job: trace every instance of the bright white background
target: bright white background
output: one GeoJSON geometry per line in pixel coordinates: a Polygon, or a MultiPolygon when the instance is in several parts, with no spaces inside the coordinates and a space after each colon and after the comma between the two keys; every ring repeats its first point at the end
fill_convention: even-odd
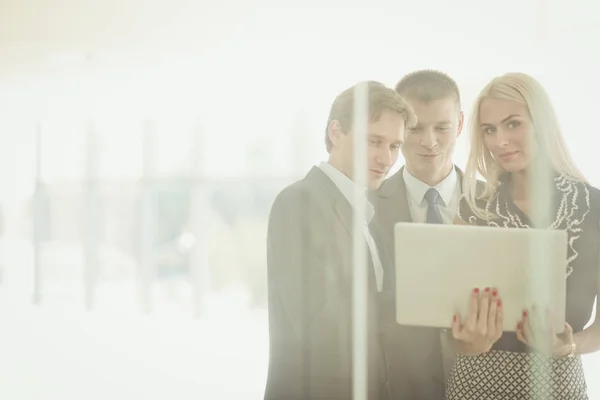
{"type": "MultiPolygon", "coordinates": [[[[206,147],[199,166],[210,180],[241,183],[250,178],[291,180],[325,157],[322,132],[330,103],[338,92],[362,79],[376,79],[393,86],[404,74],[419,68],[435,68],[450,74],[460,85],[467,119],[476,93],[494,76],[510,71],[528,72],[538,78],[551,94],[571,151],[591,182],[600,186],[596,144],[600,61],[596,51],[600,37],[600,14],[594,2],[581,0],[569,3],[507,0],[503,2],[462,0],[418,2],[382,1],[359,5],[354,1],[285,3],[277,2],[224,2],[219,7],[183,1],[150,29],[144,41],[90,51],[62,51],[48,55],[35,74],[24,74],[4,83],[0,92],[0,194],[8,219],[0,255],[5,269],[0,295],[0,399],[155,399],[171,396],[180,399],[261,399],[267,367],[267,321],[264,309],[249,309],[246,304],[247,288],[243,279],[208,295],[205,315],[193,320],[189,284],[176,283],[174,299],[159,285],[152,290],[157,306],[150,316],[140,314],[135,274],[103,288],[95,312],[84,312],[80,264],[73,267],[74,277],[58,289],[45,294],[42,306],[31,306],[32,282],[31,240],[23,231],[19,216],[34,192],[34,132],[37,124],[43,131],[43,178],[48,182],[75,182],[84,178],[84,132],[91,123],[101,134],[99,174],[109,182],[128,182],[131,187],[142,174],[142,131],[149,120],[158,133],[156,174],[165,176],[190,169],[190,145],[195,129],[201,130],[206,147]]],[[[596,355],[585,358],[591,398],[600,398],[600,385],[590,377],[600,374],[600,357],[596,355]]],[[[256,251],[263,257],[264,221],[250,229],[256,251]]],[[[456,151],[456,164],[463,166],[468,149],[464,135],[456,151]]],[[[250,250],[238,250],[235,237],[231,242],[241,264],[250,250]]]]}

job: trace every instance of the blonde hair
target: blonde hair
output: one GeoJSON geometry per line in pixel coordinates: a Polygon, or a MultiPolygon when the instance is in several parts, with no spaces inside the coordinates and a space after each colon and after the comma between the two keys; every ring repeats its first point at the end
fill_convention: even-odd
{"type": "Polygon", "coordinates": [[[499,184],[499,178],[505,172],[496,162],[485,146],[481,129],[479,112],[482,100],[488,98],[511,100],[523,104],[527,107],[540,153],[554,171],[577,181],[586,182],[584,176],[576,166],[566,146],[553,106],[547,93],[538,81],[525,73],[508,73],[494,79],[483,88],[475,102],[469,124],[470,138],[470,150],[464,177],[463,190],[466,202],[477,217],[487,220],[496,217],[477,205],[476,200],[489,201],[493,199],[499,184]],[[478,173],[484,178],[485,182],[483,190],[478,189],[478,173]]]}

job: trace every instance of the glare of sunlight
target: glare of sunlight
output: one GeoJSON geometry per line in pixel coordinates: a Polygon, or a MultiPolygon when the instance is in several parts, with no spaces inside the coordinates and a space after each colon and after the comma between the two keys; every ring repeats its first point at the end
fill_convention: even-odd
{"type": "MultiPolygon", "coordinates": [[[[468,125],[472,104],[480,90],[493,77],[511,71],[529,72],[541,81],[552,97],[568,144],[580,166],[593,183],[600,184],[589,119],[599,107],[597,75],[600,65],[592,50],[597,47],[597,34],[553,29],[551,42],[541,44],[538,3],[509,0],[490,10],[490,3],[476,0],[405,2],[382,0],[378,6],[305,2],[292,5],[250,1],[234,8],[229,2],[206,11],[202,2],[180,2],[181,10],[143,49],[125,47],[95,54],[66,51],[48,57],[44,77],[5,85],[0,93],[0,182],[2,207],[9,216],[0,246],[2,339],[0,343],[0,398],[37,399],[42,392],[47,399],[164,398],[262,398],[268,360],[267,310],[250,307],[254,281],[264,282],[266,216],[257,213],[244,219],[237,214],[249,213],[255,200],[218,211],[210,196],[224,186],[238,196],[238,188],[259,180],[277,188],[267,180],[292,181],[327,156],[324,145],[325,123],[333,97],[360,80],[377,80],[393,86],[404,74],[423,67],[441,70],[454,78],[461,90],[466,122],[453,161],[463,168],[468,154],[468,125]],[[30,306],[34,280],[31,238],[31,198],[34,186],[36,125],[41,127],[43,179],[51,183],[79,183],[86,174],[86,134],[96,132],[99,177],[110,186],[106,209],[128,197],[118,212],[130,214],[140,211],[136,195],[144,169],[144,158],[154,152],[151,176],[161,178],[191,176],[210,185],[193,187],[191,220],[173,240],[175,251],[191,254],[193,280],[186,275],[157,279],[148,284],[154,307],[152,315],[141,315],[138,240],[142,225],[134,217],[126,233],[118,216],[105,224],[105,236],[134,249],[126,251],[111,243],[98,244],[103,276],[96,290],[96,309],[84,313],[85,247],[77,234],[81,229],[78,199],[68,185],[58,185],[62,209],[50,211],[51,220],[67,220],[70,241],[49,237],[44,248],[44,302],[37,308],[30,306]],[[210,288],[200,319],[191,310],[200,289],[210,288]],[[143,154],[147,136],[154,135],[152,149],[143,154]],[[220,273],[223,285],[216,285],[220,273]]],[[[555,1],[546,2],[549,26],[559,21],[562,28],[595,21],[598,15],[584,8],[580,0],[572,8],[555,1]]],[[[600,398],[600,387],[594,378],[600,370],[598,354],[583,357],[591,398],[600,398]]],[[[271,198],[265,195],[261,208],[267,211],[271,198]]],[[[393,171],[403,165],[401,157],[393,171]]]]}

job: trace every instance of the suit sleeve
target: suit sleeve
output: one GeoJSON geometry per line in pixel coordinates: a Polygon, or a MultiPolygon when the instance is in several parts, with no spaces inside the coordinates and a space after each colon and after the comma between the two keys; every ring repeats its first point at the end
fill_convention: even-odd
{"type": "Polygon", "coordinates": [[[317,209],[307,193],[297,188],[287,188],[279,194],[273,205],[269,219],[267,241],[267,263],[270,306],[277,307],[280,318],[284,318],[291,327],[298,339],[302,339],[307,324],[315,317],[322,302],[322,292],[318,289],[323,278],[318,275],[322,269],[315,265],[317,263],[316,250],[313,243],[311,222],[315,217],[317,209]]]}

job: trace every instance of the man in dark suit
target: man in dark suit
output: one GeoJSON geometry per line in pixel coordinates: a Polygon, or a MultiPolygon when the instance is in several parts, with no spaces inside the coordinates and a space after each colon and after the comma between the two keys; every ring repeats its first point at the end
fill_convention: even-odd
{"type": "MultiPolygon", "coordinates": [[[[396,90],[412,106],[417,118],[417,124],[408,128],[401,150],[406,164],[396,173],[386,180],[376,192],[372,193],[371,199],[375,207],[376,224],[380,232],[378,244],[393,255],[394,243],[394,225],[399,222],[442,223],[452,224],[462,192],[462,172],[453,163],[454,148],[463,126],[463,117],[458,86],[450,77],[440,71],[422,70],[407,75],[397,84],[396,90]]],[[[391,312],[386,343],[394,399],[443,399],[445,390],[445,378],[452,363],[454,354],[444,333],[437,329],[401,326],[395,323],[395,314],[391,312]]],[[[424,252],[429,250],[424,243],[424,252]]]]}
{"type": "Polygon", "coordinates": [[[325,141],[329,157],[328,161],[312,168],[303,179],[283,189],[274,201],[269,218],[267,251],[269,311],[270,355],[265,400],[351,399],[353,392],[353,259],[354,241],[353,216],[355,204],[366,205],[365,218],[358,240],[365,244],[368,281],[367,304],[367,368],[366,379],[368,400],[388,399],[389,389],[387,366],[380,339],[378,308],[386,280],[385,273],[390,264],[388,256],[379,252],[369,229],[374,210],[366,198],[366,190],[377,188],[397,159],[406,126],[415,123],[411,109],[397,92],[371,80],[345,90],[333,101],[326,129],[325,141]],[[357,88],[367,95],[368,115],[365,171],[367,187],[358,187],[354,179],[354,107],[357,88]],[[354,195],[363,192],[365,197],[358,200],[354,195]]]}

